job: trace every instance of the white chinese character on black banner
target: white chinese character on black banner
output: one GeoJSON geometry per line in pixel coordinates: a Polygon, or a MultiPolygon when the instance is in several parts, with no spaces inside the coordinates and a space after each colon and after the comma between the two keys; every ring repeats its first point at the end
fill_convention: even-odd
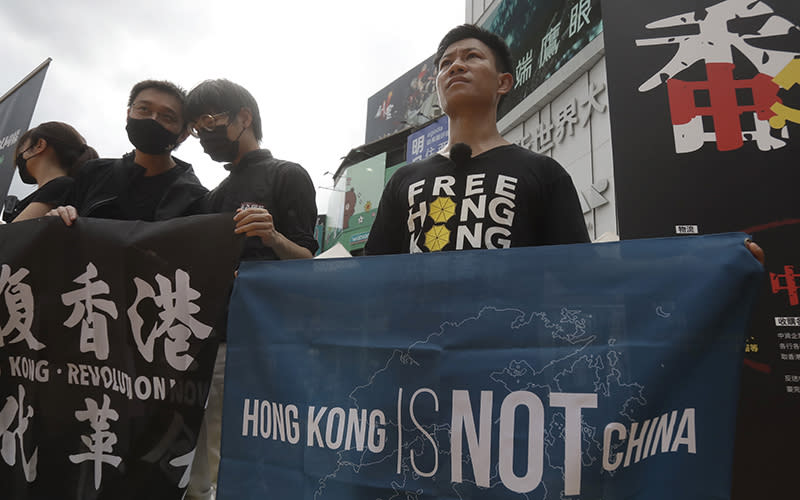
{"type": "Polygon", "coordinates": [[[777,94],[781,86],[787,90],[793,86],[800,63],[795,58],[798,52],[771,48],[775,40],[798,31],[798,26],[776,14],[766,2],[743,0],[725,0],[710,6],[649,22],[645,28],[656,30],[682,30],[687,34],[638,39],[636,46],[677,45],[671,60],[638,87],[640,92],[646,92],[666,83],[671,110],[676,153],[686,153],[698,150],[707,142],[716,142],[718,151],[737,150],[745,141],[754,141],[760,150],[767,151],[784,147],[790,134],[785,121],[796,112],[783,104],[777,94]],[[684,80],[678,75],[702,61],[705,71],[705,81],[684,80]],[[736,77],[733,69],[753,67],[758,73],[751,78],[736,77]],[[714,121],[714,130],[708,130],[702,123],[705,116],[714,121]],[[709,102],[698,104],[699,95],[715,95],[709,102]],[[734,54],[741,54],[748,61],[735,64],[734,54]],[[743,127],[740,118],[752,117],[752,124],[743,127]],[[745,93],[749,97],[738,99],[739,93],[745,93]]]}
{"type": "Polygon", "coordinates": [[[30,483],[36,479],[37,471],[38,447],[35,448],[30,458],[26,459],[23,440],[31,418],[34,414],[32,406],[28,405],[27,410],[24,403],[25,391],[24,386],[18,385],[18,399],[8,395],[5,404],[0,412],[0,454],[9,466],[15,466],[18,448],[20,453],[20,460],[26,481],[30,483]],[[16,428],[12,431],[11,426],[16,419],[16,428]],[[16,447],[19,442],[19,448],[16,447]]]}
{"type": "Polygon", "coordinates": [[[571,37],[580,31],[582,27],[590,23],[589,16],[591,9],[591,0],[577,0],[570,11],[570,15],[569,36],[571,37]]]}
{"type": "Polygon", "coordinates": [[[530,49],[519,61],[516,67],[515,75],[515,88],[523,85],[531,77],[532,73],[533,49],[530,49]]]}
{"type": "Polygon", "coordinates": [[[62,294],[62,301],[65,306],[74,306],[71,316],[64,323],[69,329],[81,322],[80,350],[84,353],[94,352],[97,359],[104,360],[108,358],[109,350],[107,319],[101,312],[105,313],[116,320],[118,316],[117,308],[113,301],[96,297],[100,295],[107,295],[110,287],[102,280],[93,281],[98,275],[97,270],[93,263],[89,263],[84,274],[73,280],[84,287],[62,294]]]}
{"type": "Polygon", "coordinates": [[[169,279],[159,274],[155,277],[159,290],[158,296],[152,286],[138,277],[133,279],[137,290],[136,300],[128,310],[128,315],[136,344],[142,356],[149,362],[153,362],[155,341],[166,334],[168,338],[164,342],[165,356],[169,364],[177,370],[185,371],[195,359],[187,353],[190,346],[188,340],[193,336],[199,339],[206,339],[213,329],[197,320],[192,316],[201,310],[193,301],[201,297],[200,293],[190,287],[190,277],[185,271],[178,269],[175,275],[175,288],[169,279]],[[138,306],[144,299],[151,299],[161,311],[158,315],[159,319],[145,339],[142,330],[145,322],[138,312],[138,306]]]}
{"type": "Polygon", "coordinates": [[[22,268],[12,274],[11,268],[4,263],[0,269],[0,289],[3,293],[9,316],[8,321],[0,331],[0,347],[4,345],[3,339],[16,330],[19,334],[10,340],[9,344],[25,341],[30,349],[39,350],[46,346],[34,338],[31,329],[34,317],[34,300],[31,287],[22,281],[29,273],[28,269],[22,268]]]}
{"type": "Polygon", "coordinates": [[[84,453],[69,455],[70,461],[77,464],[87,461],[94,461],[94,479],[95,489],[99,490],[102,479],[102,465],[106,463],[118,468],[121,461],[121,457],[111,454],[114,446],[117,442],[117,435],[109,431],[110,427],[108,420],[118,421],[119,417],[118,413],[110,407],[110,398],[104,394],[102,408],[98,407],[97,402],[90,398],[85,398],[86,409],[76,411],[75,416],[78,421],[88,421],[94,433],[90,435],[82,435],[81,439],[89,451],[84,453]]]}
{"type": "Polygon", "coordinates": [[[541,68],[551,57],[557,53],[559,44],[559,39],[560,23],[557,23],[554,27],[549,30],[546,35],[542,38],[539,59],[539,67],[541,68]]]}
{"type": "Polygon", "coordinates": [[[170,465],[176,468],[185,468],[184,472],[182,475],[178,485],[179,488],[184,488],[188,485],[191,473],[191,468],[197,449],[196,447],[189,452],[183,455],[176,457],[168,462],[170,465]]]}

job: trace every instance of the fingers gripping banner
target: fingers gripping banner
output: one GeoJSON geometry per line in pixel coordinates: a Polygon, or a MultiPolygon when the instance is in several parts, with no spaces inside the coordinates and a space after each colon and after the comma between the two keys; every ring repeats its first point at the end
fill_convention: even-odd
{"type": "Polygon", "coordinates": [[[193,217],[162,223],[150,223],[79,219],[73,227],[67,227],[55,216],[0,227],[0,481],[3,499],[179,499],[186,487],[218,342],[212,329],[226,303],[240,247],[234,241],[230,215],[193,217]]]}
{"type": "Polygon", "coordinates": [[[365,499],[558,498],[605,499],[728,498],[738,379],[746,321],[763,270],[743,245],[743,234],[599,244],[283,263],[249,263],[241,268],[230,306],[220,494],[221,498],[365,499]]]}

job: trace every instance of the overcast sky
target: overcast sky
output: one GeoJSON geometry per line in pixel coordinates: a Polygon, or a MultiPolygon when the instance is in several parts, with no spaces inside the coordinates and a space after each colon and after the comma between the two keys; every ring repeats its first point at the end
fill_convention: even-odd
{"type": "MultiPolygon", "coordinates": [[[[227,78],[244,86],[253,94],[260,107],[264,131],[262,146],[271,150],[276,157],[301,163],[310,173],[316,186],[332,187],[331,176],[348,150],[364,143],[367,99],[430,55],[447,30],[465,21],[465,0],[360,0],[346,1],[304,0],[292,2],[269,0],[143,0],[127,2],[76,0],[9,0],[4,2],[0,25],[3,40],[0,46],[0,96],[48,57],[52,59],[30,126],[53,120],[71,123],[103,157],[118,157],[133,149],[125,132],[126,107],[129,90],[138,81],[149,78],[168,79],[188,89],[208,78],[227,78]]],[[[203,184],[212,189],[228,173],[203,153],[198,141],[190,137],[174,155],[192,164],[203,184]]],[[[15,174],[9,194],[24,195],[31,191],[15,174]]],[[[317,187],[317,202],[321,214],[327,211],[328,191],[317,187]]]]}

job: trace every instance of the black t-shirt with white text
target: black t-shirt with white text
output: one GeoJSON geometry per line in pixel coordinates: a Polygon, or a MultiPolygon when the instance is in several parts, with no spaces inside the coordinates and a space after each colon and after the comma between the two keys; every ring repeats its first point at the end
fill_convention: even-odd
{"type": "Polygon", "coordinates": [[[386,185],[365,250],[367,254],[388,254],[471,249],[485,249],[590,242],[576,190],[568,173],[552,158],[537,154],[515,145],[507,145],[491,149],[468,160],[465,165],[458,167],[449,159],[440,155],[400,168],[386,185]]]}

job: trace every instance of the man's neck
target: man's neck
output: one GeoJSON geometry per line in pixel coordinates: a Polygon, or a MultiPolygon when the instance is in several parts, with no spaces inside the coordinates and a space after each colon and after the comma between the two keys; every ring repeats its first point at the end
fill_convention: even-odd
{"type": "Polygon", "coordinates": [[[260,149],[258,141],[246,134],[240,138],[239,147],[238,153],[236,159],[232,162],[234,165],[238,165],[244,156],[249,153],[260,149]]]}
{"type": "Polygon", "coordinates": [[[134,159],[135,163],[141,166],[145,169],[145,177],[152,176],[161,174],[173,168],[176,164],[170,153],[157,155],[147,154],[136,149],[134,159]]]}
{"type": "Polygon", "coordinates": [[[445,151],[448,152],[452,146],[457,143],[464,143],[470,146],[473,157],[484,152],[510,143],[501,136],[496,125],[496,113],[482,113],[480,114],[462,114],[451,116],[449,124],[449,140],[445,151]]]}

